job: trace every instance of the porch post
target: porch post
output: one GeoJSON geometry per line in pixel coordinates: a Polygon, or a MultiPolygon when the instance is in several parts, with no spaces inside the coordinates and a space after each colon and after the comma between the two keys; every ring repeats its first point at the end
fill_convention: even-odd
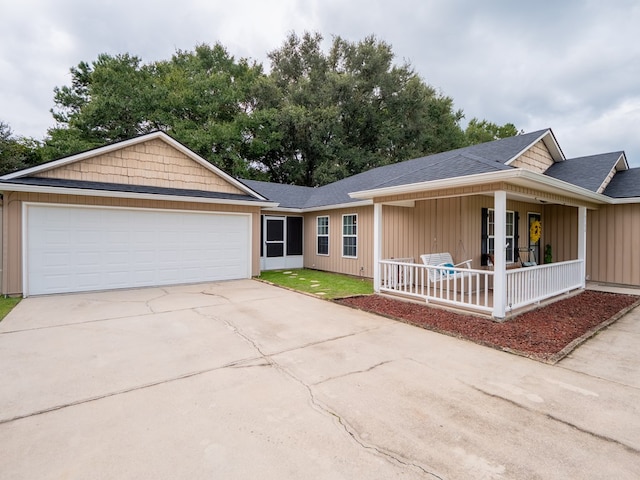
{"type": "Polygon", "coordinates": [[[496,191],[494,194],[494,284],[493,293],[493,318],[502,319],[505,317],[507,297],[506,286],[506,191],[496,191]]]}
{"type": "Polygon", "coordinates": [[[578,260],[582,260],[580,274],[581,288],[585,289],[586,283],[586,264],[587,238],[586,234],[587,228],[587,211],[586,207],[578,207],[578,260]]]}
{"type": "Polygon", "coordinates": [[[382,242],[382,203],[374,203],[373,234],[373,266],[374,270],[373,274],[374,284],[374,291],[379,293],[381,284],[380,275],[380,266],[382,242]]]}

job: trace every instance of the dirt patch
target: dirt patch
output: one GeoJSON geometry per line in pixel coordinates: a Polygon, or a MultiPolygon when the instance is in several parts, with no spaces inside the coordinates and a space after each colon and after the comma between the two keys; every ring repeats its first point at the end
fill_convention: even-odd
{"type": "Polygon", "coordinates": [[[633,306],[640,304],[640,300],[637,296],[588,291],[541,307],[527,312],[501,323],[475,316],[461,314],[416,303],[393,299],[377,295],[353,297],[338,300],[339,303],[406,322],[424,328],[469,340],[481,344],[551,363],[557,362],[583,341],[614,321],[633,306]]]}

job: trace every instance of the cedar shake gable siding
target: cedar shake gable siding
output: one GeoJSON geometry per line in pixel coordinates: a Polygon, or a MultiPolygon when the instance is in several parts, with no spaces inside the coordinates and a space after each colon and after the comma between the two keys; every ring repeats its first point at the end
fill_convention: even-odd
{"type": "Polygon", "coordinates": [[[236,194],[247,194],[238,188],[196,162],[160,139],[152,139],[144,142],[82,160],[56,168],[39,172],[32,176],[36,177],[122,184],[131,184],[158,187],[212,191],[236,194]]]}

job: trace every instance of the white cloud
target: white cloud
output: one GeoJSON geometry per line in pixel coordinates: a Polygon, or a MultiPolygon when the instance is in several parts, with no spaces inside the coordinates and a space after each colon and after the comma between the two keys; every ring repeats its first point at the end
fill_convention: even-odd
{"type": "Polygon", "coordinates": [[[391,3],[381,0],[285,0],[274,2],[255,0],[219,1],[214,0],[150,1],[113,0],[104,2],[27,0],[18,1],[0,0],[0,44],[12,47],[0,50],[0,120],[9,122],[15,133],[41,138],[53,121],[49,111],[53,103],[53,87],[70,83],[69,68],[83,61],[94,61],[100,53],[132,53],[147,62],[169,58],[177,49],[192,50],[196,44],[221,42],[235,57],[248,57],[266,63],[266,53],[280,46],[289,32],[320,31],[328,41],[335,34],[354,41],[372,34],[392,45],[399,61],[408,60],[426,81],[454,99],[457,108],[463,108],[468,118],[477,117],[500,123],[511,122],[528,131],[552,126],[565,152],[570,156],[625,149],[632,164],[640,166],[640,145],[636,138],[640,92],[640,44],[636,27],[640,22],[640,4],[632,0],[613,0],[609,2],[569,0],[562,2],[547,0],[526,3],[498,0],[492,2],[420,0],[397,0],[391,3]]]}

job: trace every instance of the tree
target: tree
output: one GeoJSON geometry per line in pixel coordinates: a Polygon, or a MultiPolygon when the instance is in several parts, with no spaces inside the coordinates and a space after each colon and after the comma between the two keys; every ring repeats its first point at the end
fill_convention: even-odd
{"type": "Polygon", "coordinates": [[[468,145],[472,145],[514,136],[519,133],[517,128],[512,123],[507,123],[501,126],[486,120],[478,120],[477,118],[473,118],[469,123],[465,131],[466,141],[468,145]]]}
{"type": "Polygon", "coordinates": [[[379,166],[484,141],[490,136],[507,135],[508,128],[473,119],[466,131],[461,129],[462,111],[454,109],[453,100],[426,84],[408,63],[396,65],[392,46],[371,36],[355,43],[334,36],[327,50],[323,50],[323,36],[308,32],[299,37],[294,32],[288,36],[281,47],[269,53],[270,73],[265,75],[260,64],[243,59],[237,60],[221,45],[197,45],[194,51],[177,51],[171,59],[144,64],[140,58],[127,53],[114,56],[102,54],[93,63],[82,62],[71,69],[71,85],[55,88],[53,115],[58,125],[50,130],[42,154],[49,159],[68,155],[156,130],[163,130],[204,158],[235,176],[310,186],[322,185],[379,166]]]}
{"type": "Polygon", "coordinates": [[[34,166],[42,162],[41,147],[39,142],[31,138],[14,136],[8,124],[0,121],[0,175],[2,175],[26,168],[34,166]]]}
{"type": "Polygon", "coordinates": [[[250,108],[247,98],[250,86],[257,76],[262,75],[261,66],[241,60],[237,63],[220,44],[214,46],[198,45],[194,52],[177,51],[170,60],[143,64],[140,58],[127,54],[112,56],[104,54],[91,64],[84,62],[71,69],[72,85],[54,89],[55,108],[51,111],[59,126],[49,130],[49,138],[46,143],[46,153],[49,158],[65,155],[130,138],[156,130],[165,131],[206,159],[235,175],[246,173],[246,162],[238,155],[242,139],[239,129],[240,117],[247,114],[250,108]]]}
{"type": "Polygon", "coordinates": [[[393,64],[394,55],[390,45],[371,36],[360,42],[350,42],[335,36],[328,54],[321,51],[322,36],[318,33],[305,33],[301,38],[292,32],[280,48],[270,53],[269,100],[258,101],[263,122],[256,122],[246,130],[253,143],[259,145],[261,154],[251,159],[273,180],[312,186],[321,185],[382,165],[462,146],[464,142],[464,134],[458,123],[463,118],[462,111],[453,111],[453,100],[440,94],[423,82],[408,64],[397,66],[393,64]]]}

